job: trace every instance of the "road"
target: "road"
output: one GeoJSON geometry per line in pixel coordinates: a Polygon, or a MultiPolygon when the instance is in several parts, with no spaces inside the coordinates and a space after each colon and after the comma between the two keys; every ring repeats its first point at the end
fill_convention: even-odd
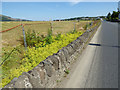
{"type": "Polygon", "coordinates": [[[58,87],[65,88],[118,88],[118,47],[119,49],[118,42],[118,24],[116,23],[114,23],[102,21],[102,24],[97,31],[92,39],[89,44],[83,52],[79,57],[75,64],[74,63],[72,70],[71,68],[70,73],[67,77],[67,78],[62,81],[58,86],[58,87]]]}

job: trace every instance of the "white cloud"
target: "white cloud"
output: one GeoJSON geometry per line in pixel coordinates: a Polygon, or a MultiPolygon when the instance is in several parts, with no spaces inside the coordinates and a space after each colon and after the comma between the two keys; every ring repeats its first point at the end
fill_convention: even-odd
{"type": "Polygon", "coordinates": [[[73,6],[79,3],[80,2],[85,1],[83,0],[69,0],[70,4],[73,6]]]}

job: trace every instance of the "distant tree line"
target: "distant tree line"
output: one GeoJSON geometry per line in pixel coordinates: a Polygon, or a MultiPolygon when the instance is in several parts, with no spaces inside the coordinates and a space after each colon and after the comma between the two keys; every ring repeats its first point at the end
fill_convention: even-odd
{"type": "Polygon", "coordinates": [[[13,21],[7,17],[2,16],[0,20],[1,21],[13,21]]]}
{"type": "Polygon", "coordinates": [[[96,17],[78,17],[66,19],[62,19],[52,20],[55,21],[69,21],[78,20],[76,21],[83,20],[99,20],[101,18],[105,18],[105,16],[100,16],[96,17]]]}
{"type": "Polygon", "coordinates": [[[120,12],[118,8],[118,11],[113,11],[112,14],[109,12],[106,18],[107,21],[111,21],[114,22],[119,21],[119,16],[120,12]]]}

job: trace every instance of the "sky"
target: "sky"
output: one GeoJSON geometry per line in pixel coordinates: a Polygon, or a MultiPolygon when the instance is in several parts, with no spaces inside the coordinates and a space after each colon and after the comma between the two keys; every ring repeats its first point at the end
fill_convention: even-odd
{"type": "Polygon", "coordinates": [[[47,20],[62,19],[75,17],[79,17],[84,16],[84,17],[89,16],[97,16],[106,15],[109,13],[107,12],[117,11],[118,6],[118,2],[79,2],[75,1],[77,2],[2,2],[2,14],[5,15],[15,18],[18,18],[31,20],[35,21],[44,20],[46,21],[47,20]]]}

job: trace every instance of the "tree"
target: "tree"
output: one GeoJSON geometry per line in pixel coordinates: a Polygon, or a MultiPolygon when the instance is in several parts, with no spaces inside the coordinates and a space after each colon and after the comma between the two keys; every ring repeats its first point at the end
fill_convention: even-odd
{"type": "Polygon", "coordinates": [[[114,21],[118,20],[119,12],[113,11],[112,15],[111,16],[111,20],[114,21]]]}
{"type": "Polygon", "coordinates": [[[110,21],[111,19],[111,13],[109,12],[107,16],[107,20],[110,21]]]}
{"type": "Polygon", "coordinates": [[[119,8],[117,8],[118,12],[120,12],[119,8]]]}

